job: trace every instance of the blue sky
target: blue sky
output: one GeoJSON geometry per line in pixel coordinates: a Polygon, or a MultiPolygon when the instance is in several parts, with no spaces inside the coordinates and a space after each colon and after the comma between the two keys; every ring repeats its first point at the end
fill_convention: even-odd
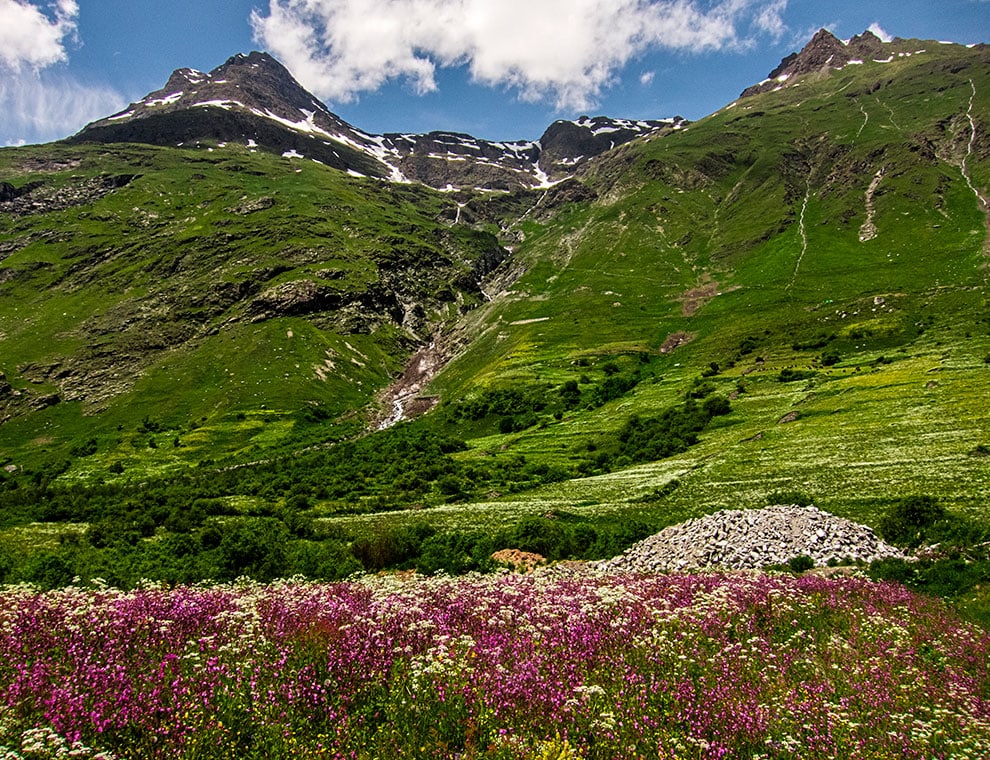
{"type": "Polygon", "coordinates": [[[454,130],[489,139],[536,139],[554,119],[601,114],[628,118],[701,117],[731,102],[743,88],[764,78],[783,56],[799,48],[822,26],[844,39],[871,27],[886,35],[971,43],[990,42],[990,0],[492,0],[68,0],[0,0],[0,146],[62,138],[162,86],[175,68],[213,69],[233,54],[257,49],[270,51],[337,114],[368,132],[454,130]]]}

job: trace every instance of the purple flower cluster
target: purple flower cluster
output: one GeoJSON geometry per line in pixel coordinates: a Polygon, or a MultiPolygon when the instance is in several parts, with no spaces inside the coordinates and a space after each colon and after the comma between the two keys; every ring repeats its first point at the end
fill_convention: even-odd
{"type": "Polygon", "coordinates": [[[296,582],[200,587],[39,591],[26,587],[6,588],[0,598],[0,757],[41,757],[25,743],[43,729],[74,747],[77,758],[101,751],[119,758],[378,757],[485,758],[990,757],[990,635],[957,619],[941,604],[896,586],[863,580],[754,574],[646,576],[547,571],[529,575],[414,578],[378,577],[338,584],[296,582]]]}

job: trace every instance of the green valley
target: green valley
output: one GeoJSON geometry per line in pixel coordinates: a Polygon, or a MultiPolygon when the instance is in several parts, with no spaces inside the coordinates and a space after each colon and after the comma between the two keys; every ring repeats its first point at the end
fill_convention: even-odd
{"type": "MultiPolygon", "coordinates": [[[[52,582],[97,575],[128,585],[144,574],[176,582],[246,573],[265,580],[288,571],[329,578],[380,567],[461,570],[488,566],[491,551],[510,544],[563,557],[606,557],[665,525],[721,509],[803,501],[874,527],[906,496],[931,495],[951,516],[942,533],[985,566],[990,478],[990,320],[988,282],[990,205],[990,55],[986,49],[903,40],[890,58],[810,73],[774,90],[744,97],[705,119],[627,142],[579,165],[571,178],[550,187],[510,191],[450,190],[355,176],[315,161],[221,142],[179,147],[80,141],[0,150],[0,177],[12,197],[0,204],[0,491],[7,579],[52,582]],[[395,406],[414,419],[385,429],[395,406]]],[[[986,615],[986,596],[970,599],[986,615]]]]}

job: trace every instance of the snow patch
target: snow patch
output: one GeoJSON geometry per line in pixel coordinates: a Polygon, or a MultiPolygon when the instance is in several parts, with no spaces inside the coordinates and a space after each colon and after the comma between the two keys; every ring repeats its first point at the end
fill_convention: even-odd
{"type": "Polygon", "coordinates": [[[161,98],[145,101],[144,105],[148,107],[153,107],[172,104],[178,101],[184,94],[183,90],[167,95],[161,98]]]}
{"type": "Polygon", "coordinates": [[[306,157],[299,153],[294,149],[282,153],[282,158],[304,158],[306,157]]]}
{"type": "Polygon", "coordinates": [[[213,100],[211,101],[205,101],[194,104],[192,107],[219,107],[229,111],[231,108],[238,107],[244,108],[244,105],[240,102],[228,100],[213,100]]]}

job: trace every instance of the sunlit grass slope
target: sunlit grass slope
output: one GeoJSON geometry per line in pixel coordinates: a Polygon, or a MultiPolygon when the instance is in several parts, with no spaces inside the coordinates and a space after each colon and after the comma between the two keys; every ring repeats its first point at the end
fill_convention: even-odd
{"type": "Polygon", "coordinates": [[[261,450],[290,436],[302,418],[333,420],[362,409],[402,366],[414,343],[479,298],[470,285],[480,258],[500,250],[493,235],[442,223],[438,217],[454,203],[442,195],[419,187],[387,184],[351,177],[311,161],[275,157],[232,145],[206,149],[167,149],[144,146],[68,146],[55,144],[0,151],[0,179],[19,190],[41,182],[42,209],[0,214],[0,370],[13,390],[2,398],[0,459],[23,466],[63,456],[81,441],[95,436],[99,454],[88,465],[162,465],[228,456],[252,447],[261,450]],[[150,451],[148,433],[167,434],[167,442],[150,451]],[[115,184],[109,192],[85,193],[103,181],[115,184]],[[138,430],[146,419],[153,429],[138,430]]]}
{"type": "Polygon", "coordinates": [[[577,460],[594,435],[617,428],[633,414],[648,415],[680,401],[714,361],[719,371],[705,380],[718,393],[732,396],[733,412],[704,434],[702,444],[673,459],[563,484],[444,515],[461,523],[557,509],[648,513],[665,521],[726,507],[757,506],[798,491],[838,513],[871,522],[894,499],[906,493],[931,493],[958,510],[984,515],[990,482],[990,459],[971,454],[990,440],[987,285],[986,195],[990,176],[990,68],[985,50],[942,47],[886,64],[866,63],[737,103],[662,140],[627,145],[592,166],[583,179],[599,194],[595,202],[570,208],[551,223],[527,222],[517,255],[532,264],[501,298],[470,315],[476,339],[435,382],[445,398],[472,397],[479,389],[524,382],[554,388],[607,359],[631,362],[644,352],[653,364],[653,376],[622,398],[593,411],[579,410],[525,431],[475,439],[474,451],[486,455],[508,450],[534,459],[577,460]],[[679,486],[652,500],[649,496],[675,478],[679,486]]]}

